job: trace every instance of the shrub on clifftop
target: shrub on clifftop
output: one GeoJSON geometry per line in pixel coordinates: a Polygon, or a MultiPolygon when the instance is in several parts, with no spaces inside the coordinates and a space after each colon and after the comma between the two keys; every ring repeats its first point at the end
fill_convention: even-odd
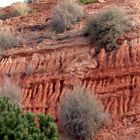
{"type": "Polygon", "coordinates": [[[6,27],[3,27],[0,31],[0,49],[2,50],[3,49],[10,48],[18,46],[21,42],[22,40],[19,36],[15,36],[13,32],[12,34],[12,30],[11,32],[10,28],[6,27]]]}
{"type": "Polygon", "coordinates": [[[118,48],[120,46],[117,44],[117,40],[122,34],[129,29],[130,25],[130,23],[124,11],[123,11],[118,8],[114,7],[110,9],[103,10],[99,13],[94,15],[88,22],[86,28],[86,33],[89,37],[92,44],[96,44],[96,51],[99,52],[101,48],[105,48],[105,50],[109,52],[114,50],[118,48]]]}
{"type": "Polygon", "coordinates": [[[28,14],[31,10],[26,3],[23,3],[19,2],[13,5],[12,6],[12,15],[15,16],[24,16],[28,15],[28,14]]]}
{"type": "Polygon", "coordinates": [[[53,12],[53,16],[51,21],[50,24],[52,31],[60,33],[65,31],[65,30],[70,28],[72,25],[73,24],[80,20],[83,16],[84,15],[83,10],[80,5],[77,5],[79,4],[74,1],[76,0],[60,0],[60,2],[58,4],[55,8],[53,12]]]}

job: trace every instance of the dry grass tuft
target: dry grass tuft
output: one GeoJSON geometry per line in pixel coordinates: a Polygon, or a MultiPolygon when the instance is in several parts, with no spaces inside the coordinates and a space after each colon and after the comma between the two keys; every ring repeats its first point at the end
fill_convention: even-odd
{"type": "Polygon", "coordinates": [[[5,27],[3,27],[0,32],[0,49],[2,50],[3,49],[15,47],[19,45],[21,45],[19,44],[23,41],[22,40],[19,36],[15,36],[10,29],[11,28],[5,27]]]}
{"type": "Polygon", "coordinates": [[[12,6],[12,15],[15,16],[25,16],[29,14],[30,10],[30,9],[26,3],[23,3],[19,2],[13,5],[12,6]]]}
{"type": "Polygon", "coordinates": [[[51,21],[50,24],[52,30],[59,33],[63,32],[67,29],[69,29],[72,25],[73,24],[79,21],[84,15],[83,9],[81,7],[75,0],[60,0],[60,2],[58,4],[55,8],[53,12],[53,16],[51,21]]]}
{"type": "Polygon", "coordinates": [[[19,88],[13,84],[11,82],[9,79],[5,79],[4,84],[1,88],[0,86],[0,96],[4,96],[10,99],[11,101],[11,102],[15,103],[20,106],[22,105],[22,94],[20,92],[19,88]]]}

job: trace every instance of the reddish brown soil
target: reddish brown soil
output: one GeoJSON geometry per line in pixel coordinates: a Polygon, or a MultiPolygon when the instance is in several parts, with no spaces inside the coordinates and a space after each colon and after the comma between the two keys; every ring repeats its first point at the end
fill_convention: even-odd
{"type": "MultiPolygon", "coordinates": [[[[21,86],[21,91],[23,95],[23,103],[25,111],[32,111],[36,113],[42,112],[46,114],[49,113],[53,115],[57,119],[57,107],[62,94],[73,87],[75,85],[80,85],[93,91],[102,102],[106,111],[110,113],[113,121],[112,125],[107,128],[103,128],[96,136],[96,140],[140,140],[140,47],[139,28],[137,28],[127,35],[127,40],[118,51],[108,54],[103,50],[94,58],[91,57],[90,52],[90,46],[87,39],[80,35],[76,35],[61,41],[55,41],[51,39],[45,39],[39,43],[35,41],[27,42],[20,47],[7,50],[1,57],[0,66],[1,83],[5,75],[9,76],[13,81],[21,86]],[[24,72],[27,64],[31,69],[31,73],[24,72]]],[[[4,21],[0,21],[0,28],[4,25],[10,26],[12,30],[18,32],[18,34],[22,33],[22,35],[31,34],[40,34],[47,31],[47,28],[38,32],[34,31],[33,33],[30,29],[33,25],[46,25],[46,18],[51,17],[51,9],[56,3],[48,0],[48,2],[34,4],[33,7],[40,11],[32,15],[25,17],[18,17],[10,19],[4,21]],[[16,31],[20,28],[20,32],[16,31]]],[[[114,4],[124,7],[128,10],[128,13],[133,21],[134,26],[139,26],[140,20],[140,10],[139,6],[140,4],[139,0],[108,0],[103,3],[92,4],[83,6],[89,14],[96,12],[103,7],[114,4]]],[[[76,31],[78,27],[82,29],[84,21],[74,26],[68,33],[76,31]]]]}

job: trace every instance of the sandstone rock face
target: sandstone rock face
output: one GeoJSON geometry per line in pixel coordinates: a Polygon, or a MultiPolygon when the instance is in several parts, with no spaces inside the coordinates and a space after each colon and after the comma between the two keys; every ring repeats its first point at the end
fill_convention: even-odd
{"type": "MultiPolygon", "coordinates": [[[[110,113],[113,121],[113,124],[107,128],[103,128],[97,135],[96,140],[140,140],[140,63],[140,41],[139,28],[137,28],[125,37],[126,40],[120,49],[108,55],[103,48],[98,55],[92,50],[86,39],[81,36],[76,36],[60,41],[56,41],[49,39],[45,39],[39,43],[33,42],[25,44],[20,48],[16,48],[6,51],[7,52],[0,57],[0,84],[2,83],[5,76],[10,77],[15,84],[19,84],[21,88],[21,94],[23,94],[23,105],[25,111],[32,111],[36,113],[42,112],[46,114],[49,113],[53,115],[57,119],[57,108],[59,104],[59,101],[62,95],[73,88],[73,86],[78,85],[91,90],[95,94],[97,95],[98,99],[102,101],[105,111],[110,113]]],[[[4,25],[10,26],[11,30],[20,32],[25,35],[26,31],[27,34],[32,33],[31,35],[38,33],[47,32],[46,28],[42,31],[30,32],[30,28],[37,25],[46,25],[46,18],[51,18],[51,9],[54,5],[56,1],[43,0],[41,3],[31,5],[39,11],[34,16],[30,15],[26,17],[18,17],[10,19],[4,21],[0,21],[0,28],[4,25]]],[[[106,0],[104,2],[84,6],[85,10],[89,12],[89,14],[98,12],[99,9],[109,5],[115,4],[119,6],[125,7],[128,13],[133,20],[135,26],[139,26],[139,0],[106,0]]],[[[80,23],[71,29],[73,32],[84,25],[80,23]]]]}
{"type": "MultiPolygon", "coordinates": [[[[0,65],[0,70],[1,74],[10,76],[12,80],[18,82],[21,87],[21,91],[23,95],[23,103],[25,111],[32,111],[36,113],[42,112],[46,114],[49,113],[57,118],[57,107],[62,94],[66,93],[69,90],[76,85],[80,85],[85,88],[92,90],[102,102],[104,106],[105,111],[110,113],[112,115],[113,123],[118,122],[120,129],[116,128],[115,124],[110,128],[115,134],[113,135],[115,140],[119,138],[114,136],[118,134],[120,130],[124,131],[124,128],[128,129],[128,128],[132,127],[132,134],[137,132],[139,127],[134,125],[138,123],[140,119],[140,93],[140,51],[140,46],[132,46],[132,48],[128,46],[124,46],[117,51],[111,54],[106,54],[104,50],[101,50],[96,59],[92,59],[89,53],[89,46],[85,45],[81,46],[76,45],[76,46],[60,48],[52,49],[47,49],[39,50],[36,52],[27,52],[26,54],[20,53],[7,56],[1,60],[0,65]],[[33,72],[30,76],[23,73],[26,65],[30,66],[32,68],[33,72]]],[[[107,129],[103,129],[98,135],[97,139],[104,139],[108,140],[111,136],[113,132],[108,132],[107,129]],[[103,133],[107,133],[108,135],[104,137],[103,133]]],[[[129,137],[127,132],[124,137],[129,137]]]]}

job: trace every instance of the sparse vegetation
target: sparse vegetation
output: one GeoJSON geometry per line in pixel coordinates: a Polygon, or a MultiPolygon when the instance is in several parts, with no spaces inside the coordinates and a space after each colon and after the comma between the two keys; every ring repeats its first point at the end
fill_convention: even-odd
{"type": "Polygon", "coordinates": [[[14,35],[8,27],[3,27],[0,32],[0,48],[1,50],[7,48],[11,48],[17,46],[21,43],[21,38],[17,36],[14,35]]]}
{"type": "Polygon", "coordinates": [[[4,97],[3,96],[7,98],[12,102],[18,105],[19,106],[23,105],[22,104],[22,94],[20,92],[19,88],[13,84],[12,83],[9,79],[5,79],[4,84],[0,89],[0,97],[4,97]]]}
{"type": "Polygon", "coordinates": [[[58,113],[58,117],[64,132],[66,133],[66,135],[72,138],[76,139],[85,140],[89,140],[96,134],[97,130],[101,128],[103,124],[104,125],[107,125],[109,121],[109,117],[108,114],[103,112],[103,107],[101,103],[97,100],[95,96],[91,95],[92,94],[88,91],[87,90],[76,87],[72,92],[64,94],[60,101],[60,105],[58,113]]]}
{"type": "Polygon", "coordinates": [[[105,48],[105,50],[109,52],[117,49],[119,46],[117,43],[118,38],[126,31],[129,30],[130,24],[130,23],[127,17],[125,12],[118,8],[114,7],[112,8],[103,10],[99,13],[95,15],[88,21],[86,29],[86,33],[89,37],[90,38],[90,42],[97,45],[96,50],[96,52],[99,52],[101,48],[105,48]]]}
{"type": "Polygon", "coordinates": [[[96,0],[80,0],[80,2],[85,4],[94,3],[98,1],[96,0]]]}
{"type": "Polygon", "coordinates": [[[0,13],[0,20],[4,20],[7,19],[7,15],[3,14],[5,13],[0,13]]]}
{"type": "Polygon", "coordinates": [[[14,3],[16,4],[12,5],[12,16],[24,16],[28,15],[31,10],[26,3],[25,3],[17,2],[19,3],[14,3]]]}
{"type": "Polygon", "coordinates": [[[57,127],[55,123],[53,118],[50,115],[46,116],[42,114],[39,114],[35,119],[35,115],[32,113],[23,113],[22,109],[19,108],[18,105],[15,104],[11,102],[8,98],[4,97],[0,97],[0,140],[59,140],[57,129],[57,127]]]}
{"type": "Polygon", "coordinates": [[[51,29],[56,32],[63,32],[67,29],[69,29],[72,25],[73,24],[80,20],[83,16],[84,15],[83,10],[80,5],[73,0],[61,0],[55,8],[54,10],[52,19],[50,23],[51,29]]]}
{"type": "Polygon", "coordinates": [[[34,3],[38,2],[38,0],[25,0],[26,3],[34,3]]]}

